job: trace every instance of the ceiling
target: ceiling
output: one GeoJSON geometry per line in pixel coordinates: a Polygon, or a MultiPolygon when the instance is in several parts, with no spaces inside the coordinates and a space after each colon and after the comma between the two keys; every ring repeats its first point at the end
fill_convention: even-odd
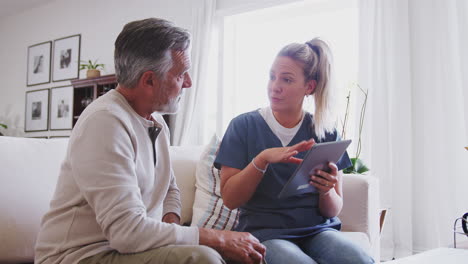
{"type": "Polygon", "coordinates": [[[40,6],[55,0],[0,0],[0,19],[8,16],[17,14],[32,8],[40,6]]]}

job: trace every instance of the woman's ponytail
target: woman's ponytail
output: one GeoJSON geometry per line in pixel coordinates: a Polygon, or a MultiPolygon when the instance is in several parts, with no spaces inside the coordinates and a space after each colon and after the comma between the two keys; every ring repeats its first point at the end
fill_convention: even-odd
{"type": "Polygon", "coordinates": [[[314,124],[315,133],[319,139],[324,139],[326,132],[333,132],[336,124],[336,118],[333,109],[335,106],[333,101],[335,100],[335,86],[333,81],[332,56],[331,51],[327,43],[317,37],[303,44],[294,43],[286,46],[279,52],[278,56],[287,56],[303,64],[303,69],[306,83],[311,80],[316,81],[316,86],[313,94],[315,103],[314,124]]]}

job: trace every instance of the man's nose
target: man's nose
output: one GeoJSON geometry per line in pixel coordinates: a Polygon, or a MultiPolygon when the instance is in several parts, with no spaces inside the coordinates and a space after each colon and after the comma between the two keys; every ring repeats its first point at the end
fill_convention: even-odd
{"type": "Polygon", "coordinates": [[[184,82],[182,88],[190,88],[192,85],[192,81],[190,76],[189,73],[186,73],[186,75],[184,79],[184,82]]]}

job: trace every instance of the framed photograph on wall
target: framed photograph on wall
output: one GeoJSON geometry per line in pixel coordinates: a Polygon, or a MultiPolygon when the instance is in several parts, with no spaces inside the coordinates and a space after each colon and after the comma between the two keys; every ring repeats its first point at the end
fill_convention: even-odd
{"type": "Polygon", "coordinates": [[[81,35],[76,35],[54,40],[53,65],[53,82],[75,79],[77,79],[79,75],[80,49],[81,35]]]}
{"type": "Polygon", "coordinates": [[[48,128],[48,121],[49,99],[49,89],[41,89],[43,90],[30,91],[26,92],[26,98],[25,121],[25,132],[40,131],[46,131],[48,128]]]}
{"type": "Polygon", "coordinates": [[[51,57],[52,41],[40,43],[28,47],[27,70],[27,86],[31,86],[50,82],[51,61],[51,57]]]}
{"type": "Polygon", "coordinates": [[[73,86],[64,86],[60,87],[51,88],[50,113],[50,130],[67,130],[72,129],[72,125],[73,117],[72,115],[73,111],[73,86]]]}
{"type": "Polygon", "coordinates": [[[60,139],[63,138],[61,139],[65,138],[69,138],[69,136],[49,136],[49,139],[60,139]]]}

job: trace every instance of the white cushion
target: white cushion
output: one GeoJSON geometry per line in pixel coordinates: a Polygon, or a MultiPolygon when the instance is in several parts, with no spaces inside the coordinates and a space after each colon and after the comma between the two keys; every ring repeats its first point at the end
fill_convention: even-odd
{"type": "Polygon", "coordinates": [[[348,232],[360,232],[365,233],[371,245],[370,255],[377,261],[380,259],[380,239],[379,226],[380,212],[379,207],[380,203],[379,198],[379,183],[376,177],[369,175],[345,174],[343,178],[343,208],[339,215],[339,217],[342,222],[342,230],[348,232]]]}
{"type": "Polygon", "coordinates": [[[197,226],[207,228],[223,230],[230,230],[237,224],[239,216],[239,212],[237,209],[233,210],[228,209],[227,207],[223,205],[223,201],[221,197],[207,193],[197,188],[195,195],[195,199],[193,209],[193,216],[191,226],[197,226]]]}
{"type": "Polygon", "coordinates": [[[170,153],[172,166],[176,179],[177,184],[180,190],[182,210],[181,211],[181,224],[190,224],[192,217],[192,210],[195,194],[195,174],[197,163],[200,158],[200,155],[203,150],[204,146],[172,146],[170,149],[170,153]]]}
{"type": "Polygon", "coordinates": [[[365,233],[361,232],[342,232],[343,236],[344,236],[358,245],[367,253],[372,256],[372,252],[370,243],[369,238],[365,233]]]}
{"type": "Polygon", "coordinates": [[[35,243],[39,229],[41,219],[48,209],[55,188],[60,166],[64,158],[68,139],[64,138],[51,140],[45,139],[32,139],[5,137],[0,137],[0,213],[0,263],[17,262],[27,262],[33,260],[35,243]]]}
{"type": "Polygon", "coordinates": [[[214,167],[213,163],[220,143],[216,135],[214,135],[200,157],[196,171],[196,190],[193,208],[192,226],[197,226],[201,227],[225,230],[231,230],[237,223],[239,215],[238,209],[231,210],[225,206],[221,197],[220,188],[220,171],[214,167]]]}

